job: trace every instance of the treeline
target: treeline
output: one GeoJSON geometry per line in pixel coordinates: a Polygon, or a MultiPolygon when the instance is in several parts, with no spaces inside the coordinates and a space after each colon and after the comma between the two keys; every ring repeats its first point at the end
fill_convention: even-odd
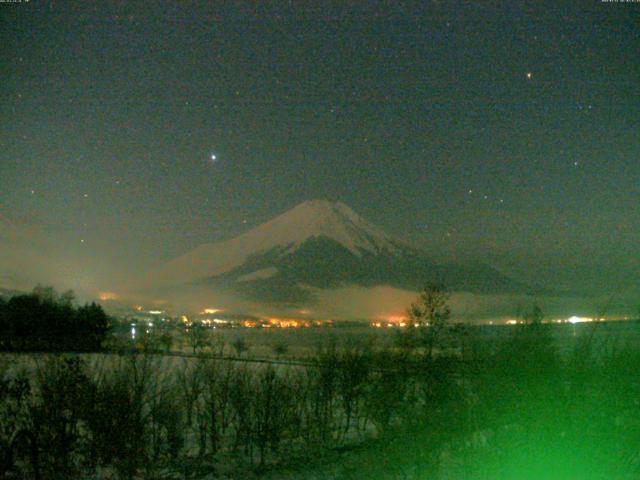
{"type": "Polygon", "coordinates": [[[91,356],[52,355],[37,359],[35,372],[0,372],[0,478],[35,478],[39,479],[104,478],[257,478],[269,470],[287,469],[290,478],[305,478],[306,471],[329,464],[332,471],[312,478],[365,478],[442,479],[637,478],[640,462],[635,446],[640,442],[638,351],[620,349],[596,353],[593,340],[585,336],[566,357],[560,356],[550,335],[551,326],[534,323],[514,328],[505,339],[479,342],[472,332],[444,330],[464,347],[462,356],[426,357],[424,349],[378,349],[369,344],[337,346],[330,342],[317,350],[309,367],[256,366],[202,357],[187,359],[144,354],[91,356]]]}
{"type": "Polygon", "coordinates": [[[0,297],[0,351],[67,351],[80,352],[99,351],[109,329],[109,318],[101,307],[94,303],[81,306],[76,305],[74,293],[70,291],[60,294],[50,287],[36,287],[32,293],[14,296],[7,300],[0,297]]]}
{"type": "Polygon", "coordinates": [[[39,479],[94,478],[101,472],[111,478],[156,478],[169,471],[183,478],[193,478],[227,469],[233,476],[241,472],[260,472],[266,468],[330,451],[341,445],[352,445],[370,437],[372,428],[383,431],[403,415],[400,405],[406,391],[400,376],[376,371],[380,365],[369,348],[355,347],[340,351],[332,344],[319,350],[314,360],[316,366],[283,368],[270,365],[256,366],[208,358],[180,359],[149,354],[105,355],[88,362],[77,356],[51,355],[39,362],[35,375],[6,375],[0,378],[0,423],[7,426],[0,431],[0,466],[0,475],[39,479]]]}

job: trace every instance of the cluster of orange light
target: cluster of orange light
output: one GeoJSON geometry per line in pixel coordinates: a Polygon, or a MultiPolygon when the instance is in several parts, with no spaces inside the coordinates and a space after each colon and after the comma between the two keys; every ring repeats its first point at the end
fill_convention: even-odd
{"type": "Polygon", "coordinates": [[[99,299],[102,301],[114,300],[118,299],[118,295],[116,293],[110,292],[100,292],[99,295],[99,299]]]}
{"type": "Polygon", "coordinates": [[[332,320],[316,320],[298,319],[294,319],[268,318],[268,324],[274,327],[283,328],[302,328],[317,327],[330,326],[333,324],[332,320]]]}
{"type": "Polygon", "coordinates": [[[200,322],[201,324],[207,326],[224,325],[228,325],[233,322],[228,320],[216,318],[210,319],[212,318],[201,319],[200,322]]]}
{"type": "Polygon", "coordinates": [[[309,327],[311,326],[311,322],[304,320],[289,319],[271,318],[267,319],[269,325],[273,327],[282,328],[290,328],[309,327]]]}
{"type": "Polygon", "coordinates": [[[375,328],[381,328],[386,327],[390,328],[397,327],[407,327],[407,317],[404,315],[390,315],[385,318],[380,320],[371,322],[370,325],[375,328]]]}
{"type": "Polygon", "coordinates": [[[258,327],[267,328],[306,328],[315,327],[332,326],[332,320],[313,320],[299,319],[281,318],[269,317],[261,320],[244,320],[240,322],[240,325],[246,328],[254,328],[258,327]]]}

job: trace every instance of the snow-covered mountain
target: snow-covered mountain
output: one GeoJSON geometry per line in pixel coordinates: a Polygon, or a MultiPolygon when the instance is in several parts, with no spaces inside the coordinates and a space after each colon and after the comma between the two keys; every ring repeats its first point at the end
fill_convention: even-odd
{"type": "Polygon", "coordinates": [[[217,243],[201,245],[192,251],[169,262],[151,274],[146,283],[146,289],[168,290],[209,287],[215,290],[225,289],[259,301],[294,304],[313,302],[312,290],[342,287],[349,285],[373,286],[382,285],[414,290],[431,281],[442,281],[454,290],[493,293],[513,293],[524,290],[521,286],[486,265],[466,266],[435,262],[424,253],[392,237],[360,216],[343,203],[320,200],[310,200],[235,238],[217,243]]]}
{"type": "Polygon", "coordinates": [[[361,257],[364,251],[372,254],[397,252],[398,248],[392,239],[379,228],[369,223],[341,202],[333,203],[322,200],[311,200],[301,204],[269,221],[235,238],[217,243],[201,245],[194,250],[171,261],[154,274],[154,284],[159,285],[169,285],[182,284],[223,274],[241,266],[250,259],[258,255],[277,250],[280,257],[295,253],[307,240],[323,238],[331,240],[342,246],[356,257],[361,257]]]}

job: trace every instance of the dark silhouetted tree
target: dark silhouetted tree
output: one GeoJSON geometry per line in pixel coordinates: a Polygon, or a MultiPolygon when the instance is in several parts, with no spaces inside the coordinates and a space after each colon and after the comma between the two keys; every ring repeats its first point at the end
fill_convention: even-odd
{"type": "Polygon", "coordinates": [[[279,342],[274,345],[273,346],[273,351],[278,359],[283,355],[285,355],[288,351],[288,345],[283,342],[279,342]]]}
{"type": "Polygon", "coordinates": [[[248,346],[245,340],[239,337],[232,343],[232,345],[235,350],[238,357],[248,350],[248,346]]]}
{"type": "Polygon", "coordinates": [[[209,336],[208,331],[206,327],[199,323],[193,323],[188,329],[187,336],[189,344],[193,350],[194,354],[203,349],[208,343],[209,336]]]}
{"type": "Polygon", "coordinates": [[[0,331],[3,339],[0,343],[0,347],[6,350],[75,351],[96,351],[101,349],[101,345],[110,327],[110,319],[100,306],[94,303],[77,308],[73,302],[74,294],[69,291],[59,297],[52,288],[39,286],[30,294],[14,296],[7,302],[0,305],[0,331]]]}
{"type": "Polygon", "coordinates": [[[408,318],[408,325],[404,334],[405,338],[405,343],[410,346],[417,346],[425,348],[425,353],[430,360],[433,356],[434,348],[437,346],[443,331],[446,327],[450,317],[451,312],[448,303],[450,296],[446,289],[443,285],[435,283],[430,283],[421,291],[419,297],[409,308],[407,312],[408,318]]]}

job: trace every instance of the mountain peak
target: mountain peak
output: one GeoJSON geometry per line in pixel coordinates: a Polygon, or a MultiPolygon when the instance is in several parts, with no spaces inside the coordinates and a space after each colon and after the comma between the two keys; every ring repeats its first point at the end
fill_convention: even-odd
{"type": "Polygon", "coordinates": [[[303,202],[269,221],[227,241],[201,245],[194,250],[171,261],[155,274],[156,279],[163,283],[222,274],[240,265],[253,255],[279,247],[284,254],[293,252],[306,241],[313,238],[325,237],[338,243],[355,255],[360,256],[363,251],[378,253],[385,251],[392,253],[397,250],[397,243],[379,228],[365,220],[344,203],[316,199],[303,202]]]}
{"type": "Polygon", "coordinates": [[[327,237],[337,242],[348,249],[354,254],[359,255],[361,250],[377,252],[383,249],[395,250],[394,242],[378,227],[367,221],[342,202],[333,202],[315,199],[303,202],[270,221],[245,234],[253,233],[268,234],[270,238],[275,239],[277,245],[291,245],[296,246],[310,238],[317,237],[327,237]]]}
{"type": "Polygon", "coordinates": [[[363,219],[355,211],[345,204],[339,201],[334,202],[322,199],[313,199],[301,203],[284,213],[287,219],[298,223],[301,221],[304,223],[308,221],[324,221],[332,223],[339,222],[347,222],[371,228],[379,229],[363,219]]]}
{"type": "Polygon", "coordinates": [[[350,212],[354,213],[352,209],[340,201],[332,201],[324,199],[311,199],[303,202],[290,209],[289,212],[297,210],[303,210],[309,212],[314,212],[320,214],[324,212],[334,211],[339,212],[350,212]]]}

